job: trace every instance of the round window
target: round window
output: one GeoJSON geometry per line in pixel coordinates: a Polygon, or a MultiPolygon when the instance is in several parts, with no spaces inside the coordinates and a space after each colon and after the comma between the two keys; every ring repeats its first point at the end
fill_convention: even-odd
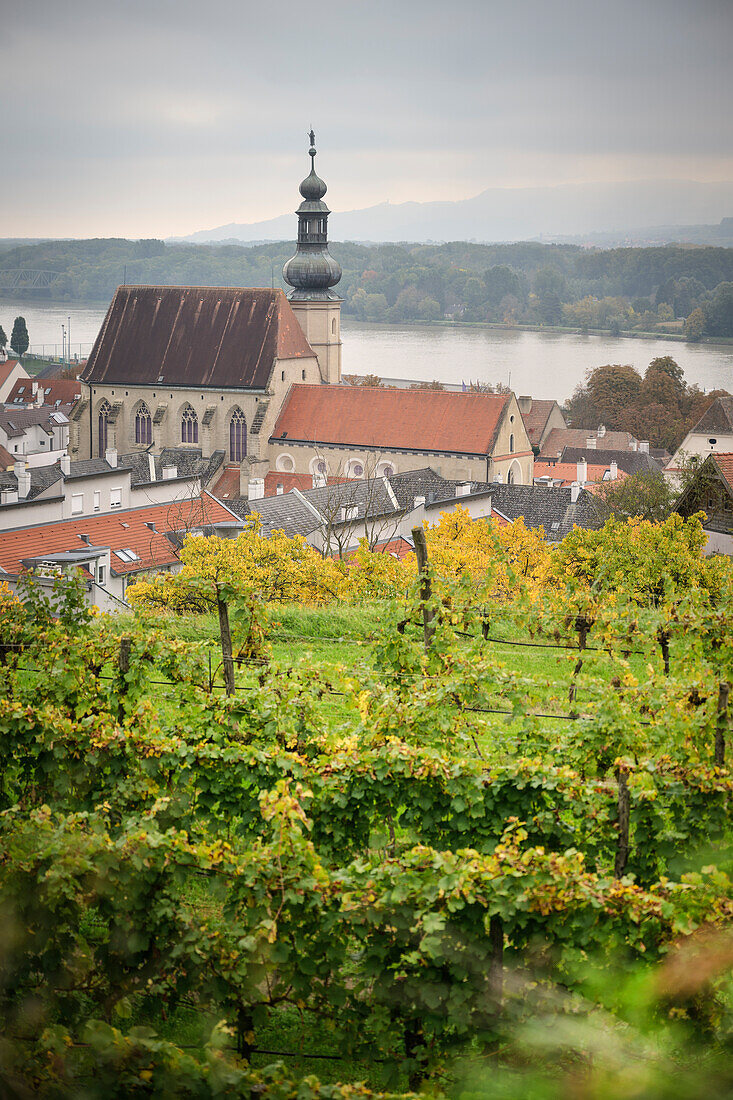
{"type": "Polygon", "coordinates": [[[359,477],[363,475],[364,470],[363,465],[359,463],[355,463],[352,468],[352,472],[354,476],[359,477]]]}
{"type": "Polygon", "coordinates": [[[389,477],[393,476],[394,471],[392,465],[386,465],[383,469],[384,476],[389,477]]]}
{"type": "Polygon", "coordinates": [[[710,438],[709,440],[709,444],[714,445],[717,443],[717,438],[710,438]]]}
{"type": "Polygon", "coordinates": [[[325,461],[319,461],[316,469],[319,474],[325,474],[327,469],[325,461]]]}

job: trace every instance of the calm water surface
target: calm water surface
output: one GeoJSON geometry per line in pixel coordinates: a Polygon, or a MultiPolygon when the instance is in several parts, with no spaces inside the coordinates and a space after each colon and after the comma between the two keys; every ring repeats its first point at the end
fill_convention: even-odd
{"type": "MultiPolygon", "coordinates": [[[[691,345],[662,338],[652,340],[457,327],[367,325],[345,318],[343,324],[343,373],[374,374],[389,378],[443,381],[456,384],[473,381],[510,384],[514,392],[563,401],[591,368],[608,363],[630,364],[642,372],[653,357],[669,354],[683,367],[687,381],[705,389],[722,388],[733,390],[733,345],[691,345]]],[[[40,305],[0,298],[0,323],[9,337],[16,314],[26,317],[32,350],[40,353],[61,355],[61,326],[70,324],[72,353],[87,355],[103,321],[107,305],[40,305]]]]}

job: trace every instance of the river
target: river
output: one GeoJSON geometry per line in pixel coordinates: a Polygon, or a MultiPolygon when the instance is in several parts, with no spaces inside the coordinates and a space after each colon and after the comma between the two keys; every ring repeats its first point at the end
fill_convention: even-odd
{"type": "MultiPolygon", "coordinates": [[[[509,384],[516,393],[564,401],[591,368],[608,363],[630,364],[642,372],[653,357],[670,354],[682,367],[687,381],[704,389],[723,388],[733,391],[733,345],[689,344],[663,338],[647,339],[590,335],[453,326],[395,326],[364,324],[345,317],[342,324],[343,352],[342,362],[344,374],[377,374],[386,378],[423,380],[459,384],[474,381],[509,384]]],[[[62,325],[71,327],[71,353],[86,357],[103,321],[107,304],[36,304],[0,298],[0,322],[9,338],[15,315],[25,316],[33,352],[59,356],[62,351],[62,325]]]]}

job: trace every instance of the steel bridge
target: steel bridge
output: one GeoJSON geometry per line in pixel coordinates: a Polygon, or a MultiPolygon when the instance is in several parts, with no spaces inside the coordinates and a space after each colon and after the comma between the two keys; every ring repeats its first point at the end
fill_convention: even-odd
{"type": "Polygon", "coordinates": [[[0,289],[21,290],[41,290],[50,289],[57,280],[62,277],[63,272],[28,269],[7,269],[0,271],[0,289]]]}

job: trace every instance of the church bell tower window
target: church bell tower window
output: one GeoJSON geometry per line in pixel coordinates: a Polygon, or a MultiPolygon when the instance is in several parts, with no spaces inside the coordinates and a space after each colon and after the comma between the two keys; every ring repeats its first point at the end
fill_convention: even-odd
{"type": "Polygon", "coordinates": [[[198,444],[198,419],[196,414],[191,405],[187,405],[182,412],[181,421],[181,442],[198,444]]]}

